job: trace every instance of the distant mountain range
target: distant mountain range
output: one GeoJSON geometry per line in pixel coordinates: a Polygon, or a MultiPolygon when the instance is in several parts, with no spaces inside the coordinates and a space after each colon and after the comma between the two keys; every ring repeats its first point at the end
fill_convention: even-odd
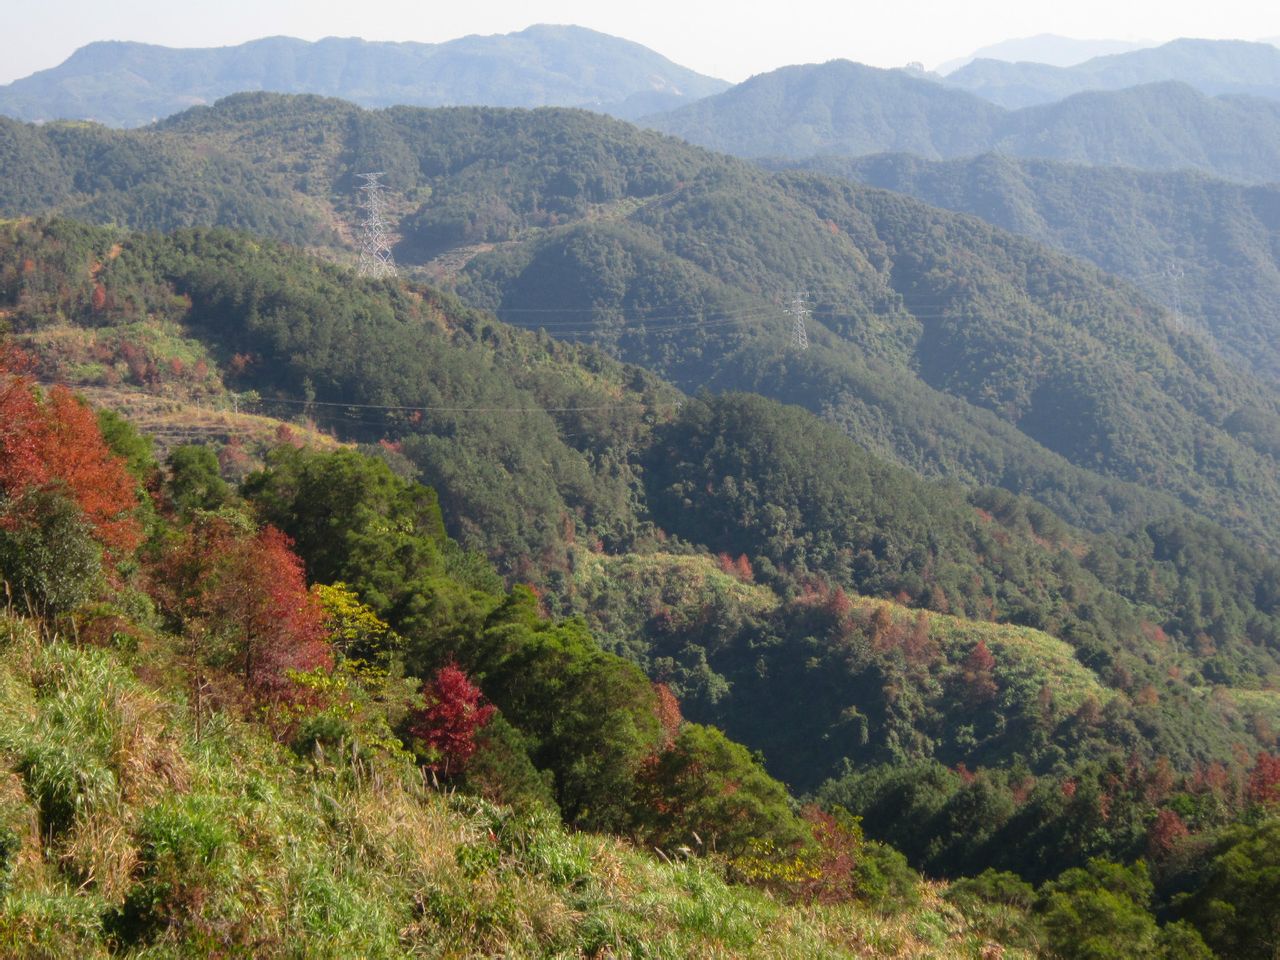
{"type": "Polygon", "coordinates": [[[1017,156],[1162,170],[1194,169],[1240,180],[1262,182],[1274,181],[1280,168],[1280,101],[1247,96],[1211,97],[1181,83],[1167,82],[1121,90],[1078,94],[1057,103],[1011,111],[961,90],[904,71],[876,69],[844,60],[822,64],[788,67],[752,78],[722,93],[644,121],[652,127],[706,147],[746,157],[806,157],[826,154],[852,156],[884,152],[906,152],[932,159],[958,158],[992,151],[1017,156]]]}
{"type": "Polygon", "coordinates": [[[328,38],[314,43],[286,37],[264,38],[229,48],[186,49],[113,41],[86,45],[60,65],[0,87],[0,113],[24,120],[89,119],[113,126],[134,127],[237,92],[254,90],[332,95],[367,106],[414,105],[581,106],[629,118],[665,109],[723,90],[730,84],[689,70],[636,43],[575,26],[538,25],[507,35],[468,36],[440,44],[373,42],[352,38],[328,38]]]}
{"type": "Polygon", "coordinates": [[[1096,57],[1142,49],[1152,44],[1108,39],[1079,39],[1050,34],[1041,34],[1031,37],[1006,40],[980,48],[968,56],[944,62],[935,69],[938,74],[947,75],[976,60],[988,59],[1012,62],[1030,62],[1061,67],[1070,67],[1096,57]]]}
{"type": "Polygon", "coordinates": [[[1143,84],[1174,80],[1183,82],[1206,94],[1244,94],[1280,98],[1280,50],[1271,43],[1219,40],[1179,39],[1161,46],[1096,57],[1075,65],[1061,66],[1046,62],[1007,62],[1007,58],[979,58],[946,76],[946,82],[1010,109],[1054,102],[1076,93],[1097,90],[1116,90],[1143,84]]]}
{"type": "Polygon", "coordinates": [[[136,127],[237,92],[307,93],[341,98],[366,107],[474,105],[520,107],[579,106],[645,124],[704,146],[754,159],[907,152],[935,160],[991,153],[1160,170],[1193,169],[1243,181],[1275,181],[1280,161],[1280,49],[1265,42],[1186,40],[1088,59],[1072,66],[1055,66],[1123,42],[1074,40],[1047,35],[997,44],[949,76],[882,70],[844,61],[781,68],[735,86],[687,69],[636,43],[575,26],[537,25],[515,34],[465,37],[439,44],[375,42],[335,37],[313,42],[278,36],[224,48],[182,49],[114,41],[89,44],[56,67],[0,87],[0,114],[32,122],[83,118],[118,127],[136,127]],[[1046,62],[1003,62],[1007,57],[1036,58],[1046,62]]]}

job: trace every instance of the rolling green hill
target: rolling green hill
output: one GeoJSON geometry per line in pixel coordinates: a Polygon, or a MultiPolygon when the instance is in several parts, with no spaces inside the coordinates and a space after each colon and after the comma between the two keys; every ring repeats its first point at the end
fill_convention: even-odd
{"type": "Polygon", "coordinates": [[[624,360],[647,366],[689,392],[704,386],[752,390],[810,407],[879,453],[924,473],[1029,493],[1084,527],[1117,529],[1171,511],[1171,498],[1260,542],[1273,542],[1280,492],[1275,463],[1276,401],[1272,387],[1222,363],[1205,339],[1178,326],[1158,304],[1090,267],[972,220],[899,197],[813,176],[773,174],[584,112],[407,109],[370,112],[332,101],[253,94],[185,114],[149,131],[115,132],[93,127],[8,125],[6,150],[49,161],[28,167],[33,180],[5,184],[4,210],[50,208],[134,226],[171,228],[205,220],[270,232],[349,256],[335,227],[356,216],[349,193],[353,170],[386,169],[400,241],[396,254],[512,323],[598,344],[624,360]],[[812,292],[814,348],[800,356],[788,351],[790,322],[780,309],[798,287],[812,292]]]}
{"type": "MultiPolygon", "coordinates": [[[[1214,425],[1206,434],[1179,413],[1223,425],[1238,411],[1274,411],[1271,388],[1233,373],[1201,338],[1175,327],[1161,308],[1083,266],[988,228],[884,193],[843,188],[815,177],[760,178],[739,168],[710,171],[675,193],[617,220],[563,227],[474,256],[462,271],[461,294],[511,322],[609,343],[622,357],[657,370],[688,391],[703,385],[751,390],[805,405],[846,427],[857,439],[926,473],[1003,486],[1040,497],[1077,522],[1094,523],[1078,496],[1055,497],[1047,487],[1090,480],[1044,456],[1044,449],[1089,472],[1162,490],[1225,522],[1226,513],[1208,505],[1209,485],[1234,500],[1241,492],[1236,480],[1197,479],[1202,493],[1174,489],[1169,469],[1207,440],[1248,470],[1265,504],[1272,471],[1264,443],[1214,425]],[[789,324],[780,307],[795,286],[813,291],[815,347],[802,357],[787,353],[789,324]],[[1212,414],[1206,383],[1228,387],[1234,379],[1243,391],[1212,414]],[[683,328],[659,318],[689,317],[683,328]],[[1154,396],[1178,396],[1174,408],[1154,396]]],[[[1095,489],[1090,495],[1119,503],[1124,496],[1095,489]]]]}
{"type": "MultiPolygon", "coordinates": [[[[726,874],[790,896],[830,874],[808,872],[802,825],[749,753],[699,723],[713,722],[758,751],[773,773],[866,816],[872,838],[903,833],[885,809],[910,803],[919,828],[901,841],[918,867],[952,878],[994,865],[1052,884],[1057,871],[1146,855],[1150,822],[1177,815],[1199,843],[1237,843],[1225,829],[1256,802],[1221,786],[1255,777],[1275,739],[1280,567],[1212,525],[1175,515],[1104,537],[1071,527],[1026,498],[929,482],[882,461],[811,412],[734,392],[691,399],[596,350],[517,330],[425,286],[368,280],[271,242],[214,229],[139,236],[55,220],[5,226],[2,308],[18,342],[39,350],[37,373],[217,404],[238,403],[320,420],[376,457],[303,449],[291,428],[237,492],[215,480],[219,463],[238,464],[235,444],[178,449],[161,475],[116,420],[101,420],[148,479],[150,539],[100,599],[68,620],[88,640],[119,651],[154,683],[196,692],[195,717],[210,720],[258,689],[222,672],[208,689],[191,669],[221,670],[245,592],[228,611],[214,603],[226,582],[207,553],[266,522],[284,531],[310,580],[369,605],[337,648],[346,656],[390,658],[415,678],[452,661],[471,674],[505,720],[462,785],[522,807],[544,797],[577,827],[638,835],[667,849],[710,835],[726,874]],[[445,525],[540,589],[506,589],[481,558],[449,542],[445,525]],[[374,640],[366,616],[383,617],[402,640],[374,640]]],[[[279,879],[329,860],[327,831],[282,862],[240,831],[246,814],[199,770],[196,808],[162,798],[139,814],[108,790],[119,756],[87,741],[73,763],[51,747],[82,700],[43,679],[35,700],[52,695],[52,741],[18,732],[14,768],[53,825],[53,852],[17,873],[28,910],[71,910],[79,920],[53,925],[89,952],[101,923],[129,948],[253,937],[270,953],[269,929],[314,937],[318,919],[291,913],[279,879]],[[107,889],[66,880],[133,856],[140,866],[107,889]],[[179,869],[191,852],[173,844],[171,827],[208,840],[207,869],[179,869]],[[239,907],[246,869],[270,889],[250,919],[239,907]],[[187,896],[209,904],[204,925],[184,921],[187,896]],[[70,808],[97,817],[82,829],[70,808]]],[[[307,681],[330,707],[297,733],[307,777],[285,782],[276,765],[260,771],[286,811],[317,777],[328,795],[330,745],[344,784],[347,743],[387,746],[403,734],[403,683],[359,666],[307,681]]],[[[472,924],[470,906],[502,891],[467,886],[476,875],[525,883],[518,849],[578,849],[543,820],[493,855],[464,845],[430,915],[440,924],[472,924]]],[[[895,856],[849,833],[863,864],[838,896],[908,907],[912,885],[895,856]]],[[[380,943],[403,899],[379,860],[332,901],[380,905],[367,923],[345,926],[351,942],[380,943]]],[[[474,920],[486,944],[576,943],[594,933],[570,923],[529,934],[518,912],[474,920]]],[[[357,752],[351,777],[379,785],[366,799],[384,814],[433,802],[357,752]]],[[[12,523],[0,533],[0,565],[22,590],[44,589],[28,569],[49,552],[11,552],[12,523]]],[[[958,917],[932,947],[944,952],[974,935],[958,917]]],[[[1017,946],[1035,935],[985,926],[983,937],[1017,946]]],[[[737,952],[776,949],[749,924],[737,952]]],[[[1196,890],[1206,881],[1171,865],[1173,881],[1196,890]]],[[[288,736],[299,714],[262,714],[288,736]]],[[[1141,938],[1158,934],[1140,897],[1141,938]]],[[[479,820],[501,839],[507,813],[479,820]]],[[[1018,926],[1054,916],[1046,902],[1018,926]]],[[[84,585],[70,569],[57,590],[84,585]]],[[[11,823],[27,822],[15,793],[11,823]]],[[[41,536],[73,536],[55,523],[41,536]]],[[[26,703],[18,672],[13,703],[26,703]]]]}
{"type": "Polygon", "coordinates": [[[0,121],[0,161],[23,173],[1,185],[0,332],[0,855],[0,953],[23,955],[714,956],[1079,956],[1083,945],[1155,960],[1251,960],[1274,945],[1274,871],[1280,860],[1280,395],[1133,283],[976,217],[812,171],[772,171],[585,111],[400,107],[372,112],[334,99],[241,94],[142,130],[0,121]],[[354,179],[384,169],[400,276],[373,280],[353,271],[354,179]],[[124,416],[91,410],[70,387],[159,429],[164,463],[124,416]]]}

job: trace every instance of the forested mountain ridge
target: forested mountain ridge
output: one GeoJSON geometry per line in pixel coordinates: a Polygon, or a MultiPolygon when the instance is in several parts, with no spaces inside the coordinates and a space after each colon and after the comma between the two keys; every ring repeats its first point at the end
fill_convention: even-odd
{"type": "Polygon", "coordinates": [[[670,112],[643,118],[645,124],[709,148],[747,157],[803,158],[823,154],[851,156],[885,152],[910,152],[929,159],[951,159],[994,151],[1014,156],[1162,170],[1193,169],[1248,182],[1272,182],[1280,155],[1280,101],[1241,95],[1211,97],[1175,80],[1118,90],[1083,92],[1052,103],[1009,111],[968,92],[901,71],[883,70],[845,61],[783,68],[670,112]]]}
{"type": "MultiPolygon", "coordinates": [[[[298,449],[291,435],[235,493],[216,476],[230,449],[177,448],[153,490],[152,542],[137,558],[157,609],[112,586],[102,607],[73,607],[98,589],[89,565],[51,581],[37,552],[13,554],[10,539],[85,536],[29,510],[0,529],[0,570],[53,618],[75,614],[82,632],[178,685],[193,664],[215,678],[207,733],[172,728],[160,737],[223,740],[214,721],[241,697],[269,704],[292,689],[272,673],[318,652],[302,609],[240,632],[237,618],[258,609],[255,563],[267,562],[282,603],[305,571],[345,626],[331,639],[334,674],[321,662],[288,712],[261,714],[307,761],[298,780],[233,759],[256,786],[241,788],[206,750],[198,763],[172,758],[165,771],[196,769],[197,797],[139,815],[117,801],[100,772],[71,794],[139,858],[139,873],[58,892],[95,844],[52,789],[39,800],[55,853],[12,874],[38,905],[59,896],[81,919],[51,927],[90,956],[103,914],[118,948],[259,936],[263,923],[312,937],[324,928],[268,896],[250,918],[237,906],[242,862],[274,883],[301,862],[327,863],[347,828],[326,818],[287,859],[248,853],[241,797],[272,790],[273,810],[303,823],[312,786],[374,815],[413,810],[437,823],[429,789],[399,794],[408,744],[419,762],[465,789],[515,805],[518,817],[482,806],[452,828],[491,836],[452,855],[461,875],[428,874],[450,893],[400,938],[436,938],[469,918],[478,876],[596,891],[593,874],[525,863],[520,850],[574,864],[574,845],[530,810],[551,801],[569,823],[672,843],[713,836],[712,868],[783,895],[901,910],[917,895],[896,854],[863,840],[832,802],[866,815],[873,836],[902,833],[885,808],[910,808],[918,828],[903,841],[916,864],[944,877],[996,865],[1045,883],[1043,904],[1020,879],[985,878],[958,906],[996,943],[1075,942],[1076,926],[1033,931],[1065,920],[1106,859],[1144,857],[1199,898],[1176,908],[1230,957],[1246,957],[1230,938],[1264,936],[1245,921],[1213,926],[1213,898],[1248,896],[1255,880],[1229,872],[1231,850],[1264,843],[1278,707],[1270,689],[1280,628],[1280,568],[1207,525],[1169,519],[1118,537],[1094,537],[1009,494],[928,484],[875,458],[808,412],[737,393],[688,401],[655,418],[665,387],[624,368],[595,351],[512,330],[427,288],[369,281],[266,242],[219,231],[186,231],[169,238],[29,221],[5,226],[2,307],[20,342],[40,351],[37,373],[93,383],[114,377],[143,389],[287,406],[296,389],[303,417],[330,408],[342,436],[384,440],[373,459],[298,449]],[[545,454],[554,432],[608,476],[633,476],[628,540],[580,545],[572,534],[598,534],[589,512],[561,513],[568,553],[532,556],[546,576],[542,603],[586,619],[547,619],[531,590],[505,591],[483,561],[450,543],[435,493],[398,477],[418,468],[474,519],[474,542],[503,557],[509,544],[499,503],[515,494],[520,526],[536,531],[550,505],[529,501],[519,446],[545,454]],[[724,724],[800,785],[836,775],[820,792],[827,806],[797,817],[743,748],[673,712],[673,699],[598,647],[586,628],[679,692],[689,716],[724,724]],[[469,757],[431,699],[469,694],[447,670],[466,671],[500,713],[461,778],[440,756],[469,757]],[[234,653],[266,629],[283,631],[277,656],[240,669],[234,653]],[[424,682],[422,698],[369,666],[340,666],[354,658],[399,661],[424,682]],[[982,905],[1015,884],[1017,928],[986,928],[982,905]],[[493,447],[478,420],[516,417],[508,448],[493,447]],[[183,921],[185,896],[208,903],[199,926],[183,921]],[[164,838],[206,836],[206,856],[164,838]],[[925,607],[1006,621],[1005,627],[932,612],[925,607]],[[1176,857],[1206,849],[1202,875],[1176,857]],[[368,743],[345,775],[347,742],[368,743]],[[1233,818],[1260,816],[1261,828],[1227,829],[1233,818]],[[460,408],[467,399],[532,405],[460,408]],[[865,600],[846,587],[897,600],[865,600]]],[[[112,699],[94,686],[115,653],[89,661],[57,644],[56,695],[25,653],[11,659],[5,687],[58,725],[112,699]]],[[[67,769],[114,770],[96,745],[68,768],[21,711],[0,721],[28,751],[12,768],[35,791],[67,769]]],[[[474,935],[491,944],[613,943],[619,935],[567,922],[525,929],[521,913],[501,912],[474,935]]],[[[379,884],[376,902],[340,881],[327,902],[382,905],[330,935],[369,950],[403,908],[400,882],[379,884]]],[[[13,426],[26,430],[23,374],[6,373],[4,443],[5,491],[25,480],[13,426]]],[[[1200,937],[1184,924],[1154,925],[1140,864],[1123,943],[1200,937]]],[[[117,420],[102,419],[112,441],[145,474],[146,447],[117,420]]],[[[554,490],[595,501],[573,469],[554,468],[554,490]]],[[[749,924],[734,934],[741,953],[769,952],[771,939],[749,924]]],[[[976,934],[958,920],[938,949],[949,950],[976,934]]],[[[704,912],[736,895],[703,885],[704,912]]],[[[54,389],[51,415],[80,408],[54,389]]],[[[258,836],[287,828],[257,815],[258,836]]],[[[20,828],[28,806],[0,807],[20,828]]]]}
{"type": "Polygon", "coordinates": [[[926,157],[966,156],[989,148],[1006,111],[971,94],[902,70],[888,70],[837,59],[820,65],[795,65],[758,75],[724,92],[678,110],[643,118],[644,124],[708,148],[746,157],[803,157],[823,153],[854,155],[900,150],[926,157]],[[756,117],[754,131],[745,118],[756,117]]]}
{"type": "Polygon", "coordinates": [[[998,226],[1090,260],[1111,273],[1127,279],[1210,335],[1225,357],[1275,381],[1280,375],[1276,330],[1280,329],[1280,262],[1276,251],[1280,222],[1280,190],[1270,185],[1243,186],[1191,173],[1158,173],[986,155],[968,160],[932,162],[899,154],[852,159],[829,157],[796,162],[804,168],[915,196],[933,205],[974,214],[998,226]]]}
{"type": "Polygon", "coordinates": [[[1002,106],[1013,109],[1055,101],[1087,90],[1115,90],[1147,83],[1178,81],[1209,95],[1242,94],[1280,99],[1280,49],[1270,43],[1182,38],[1155,47],[1103,55],[1066,67],[1030,62],[1011,62],[987,58],[976,60],[947,75],[946,82],[1002,106]]]}
{"type": "MultiPolygon", "coordinates": [[[[662,372],[687,389],[702,384],[759,391],[808,406],[841,423],[857,438],[926,472],[945,462],[942,472],[986,483],[1008,483],[1004,468],[993,473],[982,447],[993,442],[1027,465],[1016,469],[1026,487],[1044,491],[1029,474],[1038,469],[1014,451],[1026,440],[1004,432],[999,421],[1079,465],[1163,488],[1172,438],[1156,442],[1147,455],[1136,435],[1122,444],[1105,439],[1147,401],[1120,398],[1133,389],[1145,391],[1150,383],[1140,372],[1205,362],[1225,372],[1175,374],[1193,393],[1233,378],[1196,337],[1175,330],[1158,309],[1044,251],[892,196],[865,191],[846,191],[816,178],[756,178],[742,168],[712,169],[673,194],[617,220],[553,229],[521,243],[477,254],[463,270],[458,288],[465,296],[519,325],[563,322],[562,333],[614,344],[620,355],[662,372]],[[794,286],[813,290],[817,347],[804,357],[786,358],[787,321],[775,305],[772,322],[762,326],[772,304],[784,303],[794,286]],[[690,316],[686,330],[649,331],[625,318],[690,316]],[[1133,363],[1134,374],[1115,374],[1113,390],[1088,387],[1112,362],[1133,363]],[[968,409],[938,407],[937,392],[965,398],[968,409]],[[1153,470],[1114,469],[1116,459],[1147,459],[1153,470]],[[729,297],[731,290],[756,291],[755,309],[729,297]],[[1056,410],[1078,411],[1070,428],[1057,419],[1056,410]],[[915,381],[891,380],[890,370],[908,368],[915,381]],[[1016,326],[996,335],[997,317],[1007,316],[1016,326]],[[1082,304],[1080,291],[1098,288],[1098,300],[1082,304]],[[985,437],[976,443],[958,440],[975,428],[985,437]],[[1076,295],[1059,302],[1053,290],[1071,289],[1076,295]],[[595,329],[583,326],[584,314],[598,317],[595,329]],[[973,428],[959,427],[956,417],[972,417],[973,428]],[[960,319],[971,307],[981,324],[960,319]],[[1029,335],[1031,352],[1014,361],[1029,335]],[[1029,304],[1027,320],[1013,320],[1029,304]],[[1054,422],[1038,421],[1037,407],[1054,422]],[[955,441],[937,435],[954,429],[955,441]]],[[[1268,389],[1255,383],[1241,406],[1253,410],[1273,409],[1268,389]]],[[[1059,510],[1073,510],[1067,498],[1050,501],[1059,510]]],[[[476,223],[476,239],[497,238],[476,223]]],[[[1256,476],[1263,480],[1271,468],[1260,465],[1256,476]]],[[[1140,434],[1166,416],[1167,407],[1140,434]]]]}
{"type": "MultiPolygon", "coordinates": [[[[1197,818],[1193,835],[1171,807],[1227,801],[1216,775],[1209,786],[1129,765],[1160,808],[1150,859],[1192,895],[1174,902],[1177,919],[1158,924],[1150,911],[1169,902],[1142,861],[1127,867],[1095,857],[1034,887],[1012,873],[923,885],[897,852],[871,840],[837,800],[795,807],[746,750],[713,729],[684,721],[671,694],[597,649],[580,623],[541,616],[530,590],[503,591],[446,538],[431,490],[395,477],[385,464],[347,452],[326,455],[285,445],[236,491],[221,481],[212,449],[179,448],[162,469],[127,422],[94,412],[63,390],[37,391],[6,344],[2,388],[0,571],[33,613],[0,613],[4,707],[0,712],[0,757],[10,777],[0,810],[4,896],[0,901],[0,939],[13,955],[189,956],[215,949],[283,957],[314,946],[377,957],[493,951],[522,955],[662,950],[690,958],[725,947],[744,957],[1038,956],[1070,950],[1084,932],[1162,960],[1210,957],[1205,939],[1230,960],[1244,960],[1269,933],[1265,913],[1221,918],[1222,907],[1266,895],[1261,870],[1273,854],[1270,758],[1260,753],[1238,827],[1197,818]],[[1079,911],[1101,898],[1113,911],[1081,920],[1079,911]],[[1203,869],[1188,870],[1177,857],[1203,851],[1203,869]]],[[[1003,797],[987,775],[958,768],[951,784],[941,769],[909,799],[927,834],[949,852],[963,808],[982,817],[968,845],[990,840],[1003,797]]],[[[1069,831],[1063,864],[1101,848],[1075,831],[1134,804],[1074,778],[1030,794],[1038,844],[1069,831]]],[[[993,681],[984,660],[969,657],[962,682],[982,691],[993,681]]],[[[844,780],[825,791],[855,800],[868,784],[844,780]]]]}
{"type": "Polygon", "coordinates": [[[980,223],[891,195],[809,175],[765,173],[749,165],[583,112],[464,109],[364,111],[333,101],[260,95],[237,97],[136,133],[68,125],[4,127],[8,149],[36,158],[29,180],[6,184],[5,209],[45,206],[149,228],[219,221],[341,250],[333,218],[354,219],[351,173],[372,166],[387,171],[402,262],[422,262],[471,300],[516,323],[594,342],[691,390],[703,385],[754,390],[819,411],[870,448],[928,474],[1027,492],[1082,526],[1117,529],[1170,513],[1170,497],[1266,543],[1276,528],[1268,519],[1279,501],[1271,440],[1276,404],[1272,389],[1224,365],[1201,337],[1179,328],[1159,306],[1093,269],[980,223]],[[788,351],[789,321],[780,309],[798,286],[812,290],[814,348],[799,357],[788,351]]]}
{"type": "Polygon", "coordinates": [[[350,272],[271,244],[264,250],[245,236],[216,231],[185,232],[170,239],[138,237],[116,249],[113,234],[64,221],[44,227],[14,223],[6,227],[5,319],[42,360],[41,374],[51,381],[126,388],[229,406],[240,401],[273,415],[306,417],[356,443],[390,438],[410,440],[404,453],[430,474],[461,541],[484,548],[509,575],[561,566],[576,523],[583,535],[621,544],[637,536],[631,489],[638,482],[628,467],[632,447],[659,417],[670,416],[681,395],[656,377],[591,350],[504,328],[442,293],[351,283],[350,272]],[[70,318],[87,332],[65,326],[70,318]]]}
{"type": "MultiPolygon", "coordinates": [[[[233,401],[319,422],[347,441],[362,441],[403,474],[419,476],[436,490],[450,532],[492,557],[507,576],[538,581],[552,610],[586,615],[604,642],[673,687],[693,717],[722,724],[768,755],[791,782],[809,787],[839,772],[842,759],[1003,763],[1018,755],[1038,773],[1121,749],[1183,769],[1227,755],[1240,737],[1254,749],[1269,745],[1280,633],[1280,566],[1203,522],[1175,514],[1103,537],[1072,528],[1039,506],[1002,492],[931,484],[878,459],[809,412],[740,393],[686,401],[650,374],[617,364],[599,351],[512,329],[431,289],[367,281],[294,252],[223,231],[184,231],[165,239],[55,222],[10,225],[1,249],[2,304],[18,342],[34,351],[45,379],[233,401]],[[846,597],[859,595],[1033,629],[1020,635],[936,622],[898,634],[892,622],[914,614],[852,611],[846,597]],[[760,726],[762,696],[780,704],[811,679],[794,671],[795,650],[808,648],[827,692],[787,724],[760,726]],[[679,570],[681,555],[700,566],[713,589],[758,579],[754,597],[669,597],[664,570],[679,570]],[[998,655],[991,668],[1003,695],[970,703],[959,675],[976,636],[998,655]],[[1087,696],[1113,704],[1107,725],[1083,737],[1070,718],[1087,696]],[[632,557],[651,581],[620,589],[589,571],[632,557]],[[1065,677],[1053,712],[1037,699],[1051,676],[1065,677]],[[889,685],[912,694],[890,709],[874,705],[889,685]],[[976,726],[966,738],[953,739],[945,724],[959,715],[976,726]],[[1128,700],[1150,687],[1158,696],[1139,711],[1128,700]]],[[[312,574],[349,581],[327,543],[325,516],[341,514],[344,487],[307,479],[316,466],[279,457],[281,484],[256,494],[271,520],[295,538],[312,574]]]]}
{"type": "Polygon", "coordinates": [[[0,87],[0,114],[26,120],[88,119],[114,126],[135,127],[237,92],[256,90],[337,96],[368,106],[410,105],[583,106],[632,118],[722,90],[729,85],[680,66],[638,44],[580,27],[537,25],[515,33],[490,36],[469,36],[438,44],[377,42],[333,37],[314,42],[275,36],[229,47],[184,49],[115,41],[93,43],[76,51],[62,64],[0,87]]]}

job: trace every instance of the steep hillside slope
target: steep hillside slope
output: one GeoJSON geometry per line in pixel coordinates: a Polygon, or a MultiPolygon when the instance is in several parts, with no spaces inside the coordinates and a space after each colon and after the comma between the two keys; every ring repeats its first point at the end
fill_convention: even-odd
{"type": "Polygon", "coordinates": [[[931,162],[903,155],[885,155],[854,160],[830,157],[799,162],[804,168],[915,196],[933,205],[974,214],[996,225],[1089,260],[1130,282],[1211,336],[1225,357],[1273,380],[1280,377],[1280,191],[1272,186],[1247,187],[1190,173],[1151,173],[986,155],[970,160],[931,162]]]}
{"type": "MultiPolygon", "coordinates": [[[[1230,753],[1233,742],[1265,747],[1267,703],[1280,640],[1280,566],[1159,498],[1133,499],[1146,521],[1113,515],[1114,535],[1091,535],[1008,493],[932,484],[881,460],[814,414],[743,393],[683,401],[673,388],[588,346],[573,347],[508,327],[429,288],[366,281],[286,249],[219,230],[134,237],[57,222],[13,225],[5,238],[0,274],[9,284],[5,310],[18,342],[34,350],[44,379],[193,400],[317,422],[347,441],[363,441],[404,475],[418,475],[436,489],[450,532],[497,561],[507,578],[539,582],[550,610],[591,616],[610,645],[674,687],[693,717],[740,730],[796,783],[814,786],[844,759],[945,758],[948,762],[1003,763],[1018,755],[1036,768],[1122,747],[1145,758],[1161,754],[1182,768],[1230,753]],[[837,591],[1049,632],[1020,645],[983,627],[942,629],[903,664],[850,643],[866,626],[832,598],[837,591]],[[674,549],[704,571],[720,562],[766,590],[736,590],[699,611],[665,612],[666,574],[621,592],[587,572],[631,556],[652,573],[668,567],[674,549]],[[1065,711],[1032,742],[1025,723],[1044,684],[1075,669],[1073,687],[1134,696],[1149,686],[1163,697],[1140,712],[1123,700],[1114,712],[1136,726],[1081,739],[1065,711]],[[772,732],[754,725],[764,675],[780,703],[806,680],[792,672],[795,651],[814,644],[831,700],[772,732]],[[954,674],[982,635],[996,652],[1004,697],[978,708],[955,694],[954,674]],[[922,707],[882,713],[874,704],[889,686],[911,689],[922,707]],[[1245,714],[1205,694],[1208,684],[1258,695],[1245,714]],[[958,742],[946,734],[947,724],[969,722],[987,732],[958,742]],[[834,719],[852,705],[867,719],[861,728],[834,719]],[[818,730],[823,748],[802,746],[818,730]]],[[[267,517],[296,539],[305,558],[350,502],[320,462],[277,454],[269,462],[283,479],[260,494],[267,517]]],[[[219,447],[224,466],[237,467],[248,453],[248,436],[219,447]]],[[[351,581],[328,551],[321,579],[351,581]]]]}
{"type": "MultiPolygon", "coordinates": [[[[744,887],[731,887],[700,862],[665,864],[618,840],[568,832],[543,815],[520,813],[429,789],[403,757],[321,758],[306,766],[257,727],[217,715],[199,732],[178,695],[146,688],[113,652],[40,641],[31,625],[0,615],[0,687],[5,694],[0,733],[6,788],[0,803],[6,895],[0,905],[0,946],[9,956],[191,956],[224,951],[264,957],[307,955],[372,957],[471,956],[479,949],[516,956],[625,950],[656,944],[669,956],[701,956],[728,943],[739,957],[888,957],[920,949],[909,910],[892,919],[855,907],[802,909],[744,887]],[[50,817],[58,803],[75,812],[65,821],[50,817]]],[[[981,948],[983,940],[958,913],[929,898],[947,917],[939,934],[957,950],[981,948]]]]}
{"type": "Polygon", "coordinates": [[[101,388],[133,388],[208,407],[305,419],[355,442],[432,435],[410,443],[407,452],[438,488],[461,540],[489,551],[509,573],[557,566],[578,522],[583,536],[629,539],[637,535],[630,491],[636,481],[627,465],[629,452],[656,420],[673,412],[680,394],[653,376],[598,353],[504,328],[445,294],[356,282],[349,272],[282,248],[224,232],[185,233],[171,239],[134,237],[63,222],[47,226],[11,223],[3,230],[6,321],[39,357],[44,380],[101,388]]]}

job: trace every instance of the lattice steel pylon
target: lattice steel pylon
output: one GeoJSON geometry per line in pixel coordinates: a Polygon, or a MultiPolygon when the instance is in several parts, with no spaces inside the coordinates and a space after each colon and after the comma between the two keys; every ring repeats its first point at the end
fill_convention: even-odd
{"type": "Polygon", "coordinates": [[[383,216],[385,209],[385,198],[383,194],[383,185],[378,181],[383,172],[372,172],[357,175],[365,182],[359,189],[365,194],[362,203],[364,213],[359,234],[360,257],[357,271],[359,276],[378,278],[393,276],[397,273],[391,249],[389,232],[383,216]]]}
{"type": "Polygon", "coordinates": [[[1169,303],[1177,323],[1183,323],[1181,286],[1185,276],[1183,268],[1175,262],[1171,262],[1163,274],[1169,285],[1169,303]]]}
{"type": "Polygon", "coordinates": [[[805,298],[805,294],[797,292],[794,297],[788,311],[792,318],[792,332],[791,345],[798,350],[807,350],[809,346],[809,340],[807,328],[807,322],[809,311],[805,298]]]}

